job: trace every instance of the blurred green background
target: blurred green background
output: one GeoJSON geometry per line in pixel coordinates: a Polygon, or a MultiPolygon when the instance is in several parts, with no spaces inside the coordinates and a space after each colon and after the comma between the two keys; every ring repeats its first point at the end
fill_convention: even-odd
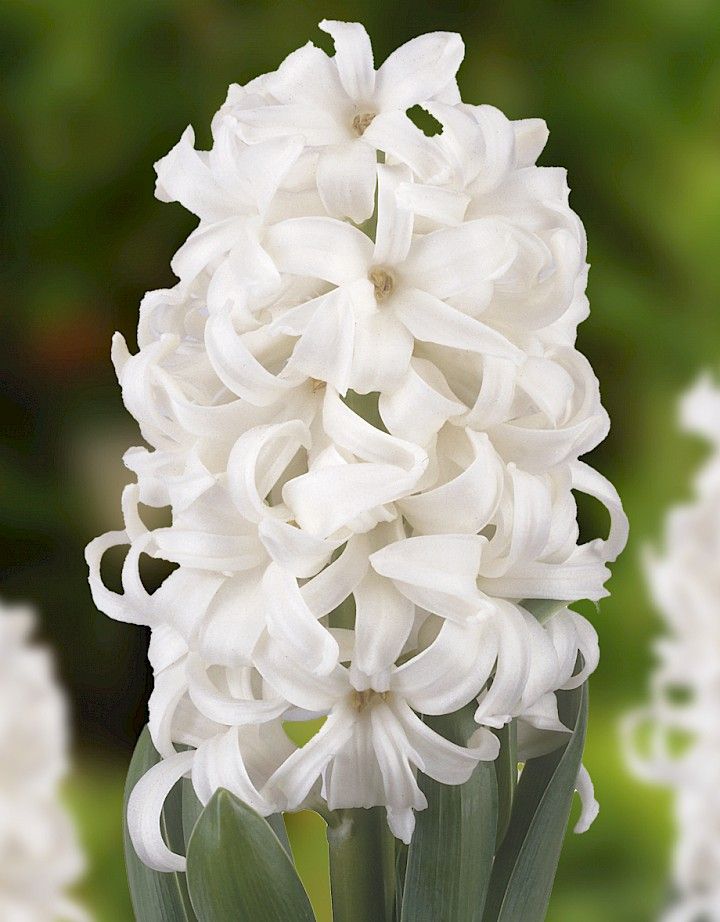
{"type": "MultiPolygon", "coordinates": [[[[593,460],[619,487],[632,523],[632,539],[611,583],[612,594],[591,617],[600,631],[603,657],[592,685],[592,715],[586,760],[603,806],[589,834],[568,839],[551,905],[550,922],[640,922],[654,918],[665,894],[672,824],[668,796],[630,780],[618,752],[617,719],[643,696],[651,657],[648,644],[659,627],[643,587],[639,558],[642,545],[657,538],[665,508],[690,492],[688,478],[703,456],[703,446],[675,431],[675,399],[703,367],[717,367],[720,353],[720,14],[717,0],[506,0],[430,3],[198,0],[5,0],[0,7],[0,102],[3,292],[0,320],[0,591],[4,597],[33,600],[43,612],[43,636],[57,647],[61,673],[72,697],[76,727],[75,769],[67,790],[89,853],[90,869],[81,893],[100,922],[131,920],[122,869],[120,819],[121,784],[133,742],[144,721],[148,682],[143,631],[116,624],[94,612],[86,585],[82,551],[87,539],[119,523],[119,494],[126,477],[119,457],[138,437],[123,409],[109,359],[110,334],[117,328],[133,340],[138,302],[144,290],[172,284],[168,259],[193,226],[191,215],[153,200],[153,164],[192,122],[202,144],[209,139],[209,122],[231,81],[243,82],[276,66],[287,53],[309,39],[329,47],[315,26],[322,17],[363,20],[372,35],[378,61],[412,35],[437,29],[461,31],[468,49],[459,80],[466,101],[495,103],[511,117],[544,116],[552,134],[541,164],[568,166],[573,205],[586,222],[590,242],[592,314],[579,339],[600,377],[614,429],[593,460]]],[[[295,841],[318,905],[325,899],[321,830],[309,817],[294,820],[295,841]]]]}

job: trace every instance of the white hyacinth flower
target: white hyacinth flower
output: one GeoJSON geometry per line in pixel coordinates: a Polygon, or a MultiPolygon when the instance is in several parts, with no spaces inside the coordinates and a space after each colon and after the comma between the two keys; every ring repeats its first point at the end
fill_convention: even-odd
{"type": "MultiPolygon", "coordinates": [[[[148,294],[141,305],[137,355],[116,335],[112,352],[125,402],[148,444],[125,455],[137,481],[123,494],[125,529],[92,541],[87,552],[94,602],[112,618],[150,626],[155,687],[150,704],[150,731],[163,760],[138,784],[129,806],[129,827],[138,855],[157,870],[183,869],[185,859],[168,851],[157,824],[163,798],[181,776],[189,776],[202,803],[223,786],[266,815],[325,800],[329,808],[385,806],[394,835],[408,842],[425,800],[415,778],[419,770],[446,784],[464,783],[479,761],[497,757],[496,729],[516,719],[522,759],[549,751],[567,739],[554,692],[580,684],[598,663],[597,637],[589,624],[566,607],[577,600],[603,598],[608,564],[624,546],[628,527],[615,488],[578,458],[605,438],[609,425],[590,364],[574,347],[576,327],[587,314],[584,228],[570,208],[564,170],[535,166],[548,134],[542,120],[510,121],[494,107],[462,104],[455,80],[464,49],[459,35],[436,33],[409,41],[376,70],[367,33],[359,24],[324,22],[337,47],[333,57],[310,44],[291,55],[276,72],[232,89],[214,120],[212,150],[194,150],[192,129],[156,167],[158,198],[181,202],[200,222],[173,260],[177,286],[148,294]],[[420,716],[449,714],[476,700],[477,730],[466,746],[451,744],[429,728],[420,716]],[[611,513],[610,537],[580,544],[574,490],[595,496],[611,513]],[[103,553],[116,545],[128,546],[121,593],[109,591],[99,575],[103,553]],[[152,595],[139,579],[142,554],[172,562],[178,567],[152,595]],[[284,723],[326,720],[305,747],[289,742],[284,723]],[[425,107],[443,129],[429,137],[408,116],[413,105],[425,107]],[[139,506],[170,507],[170,525],[148,528],[139,506]]],[[[590,796],[591,786],[582,772],[578,790],[590,796]]]]}
{"type": "Polygon", "coordinates": [[[670,511],[666,522],[664,550],[647,558],[648,583],[657,609],[665,621],[666,633],[654,644],[657,661],[651,678],[649,705],[629,715],[624,724],[630,766],[640,778],[672,789],[677,830],[674,863],[674,899],[662,917],[665,922],[695,922],[699,919],[720,920],[720,801],[718,797],[720,738],[720,547],[720,390],[707,375],[682,399],[681,420],[684,428],[710,440],[712,453],[696,480],[693,500],[670,511]],[[649,730],[649,741],[642,737],[649,730]]]}
{"type": "Polygon", "coordinates": [[[67,896],[67,891],[77,880],[83,869],[83,862],[70,818],[60,803],[59,786],[67,771],[67,719],[65,701],[56,685],[51,658],[47,651],[29,643],[35,620],[27,609],[2,605],[0,609],[0,762],[0,918],[9,922],[69,922],[86,919],[85,915],[67,896]]]}

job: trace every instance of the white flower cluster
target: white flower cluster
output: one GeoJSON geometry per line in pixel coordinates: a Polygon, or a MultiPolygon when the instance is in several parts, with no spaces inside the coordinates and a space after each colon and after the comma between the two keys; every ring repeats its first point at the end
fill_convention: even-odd
{"type": "Polygon", "coordinates": [[[33,627],[33,616],[24,609],[0,606],[0,797],[0,918],[5,922],[69,922],[86,918],[66,897],[66,889],[79,878],[83,865],[71,821],[59,801],[58,788],[67,768],[67,719],[64,700],[55,683],[51,658],[47,651],[27,643],[33,627]]]}
{"type": "Polygon", "coordinates": [[[664,553],[648,558],[648,581],[657,608],[666,623],[668,633],[655,644],[657,664],[652,675],[650,705],[630,715],[625,724],[630,765],[640,778],[670,787],[674,791],[677,834],[674,868],[675,901],[663,918],[667,922],[720,922],[720,457],[720,391],[707,376],[683,399],[681,417],[685,429],[704,435],[713,445],[713,454],[696,480],[694,500],[671,511],[666,522],[664,553]],[[643,731],[650,731],[649,746],[643,731]]]}
{"type": "Polygon", "coordinates": [[[434,33],[407,42],[375,70],[369,36],[360,24],[324,21],[336,55],[309,44],[287,57],[278,70],[231,90],[212,124],[212,149],[196,151],[191,128],[156,166],[158,198],[181,202],[200,222],[171,262],[179,284],[147,295],[142,304],[136,356],[117,335],[113,355],[125,401],[151,449],[133,448],[124,459],[138,479],[124,495],[125,530],[99,538],[87,549],[96,606],[117,619],[151,626],[155,686],[150,705],[150,731],[163,760],[138,786],[130,806],[130,827],[139,855],[157,869],[184,867],[162,842],[157,821],[160,803],[177,779],[189,773],[201,802],[223,785],[263,814],[296,809],[321,796],[330,809],[384,805],[395,836],[410,841],[416,811],[426,806],[416,772],[449,784],[464,783],[479,760],[494,760],[499,746],[492,729],[518,718],[522,752],[537,753],[566,738],[553,692],[581,684],[599,660],[596,633],[566,603],[605,596],[606,565],[624,546],[627,526],[614,487],[577,458],[601,442],[609,428],[592,368],[574,346],[576,326],[587,314],[584,227],[569,207],[565,171],[534,166],[548,135],[542,120],[510,121],[494,107],[462,104],[455,77],[465,50],[458,34],[434,33]],[[610,537],[579,545],[573,489],[594,495],[612,514],[610,537]],[[476,698],[478,731],[467,747],[450,744],[418,716],[452,713],[476,698]],[[107,590],[100,577],[101,555],[117,544],[129,544],[121,594],[107,590]],[[158,591],[148,595],[137,572],[142,553],[179,565],[158,591]],[[283,723],[323,718],[322,729],[302,748],[291,744],[283,723]],[[148,530],[137,505],[171,508],[171,525],[148,530]],[[407,113],[420,105],[442,130],[428,136],[407,113]],[[560,600],[544,624],[521,600],[560,600]]]}

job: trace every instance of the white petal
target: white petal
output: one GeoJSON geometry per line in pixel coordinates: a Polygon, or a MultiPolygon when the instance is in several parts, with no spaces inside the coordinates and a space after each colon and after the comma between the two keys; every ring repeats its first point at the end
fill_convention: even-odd
{"type": "Polygon", "coordinates": [[[296,578],[306,578],[314,576],[327,564],[334,550],[339,546],[339,542],[322,541],[287,523],[271,518],[266,518],[259,524],[258,533],[260,539],[273,561],[296,578]]]}
{"type": "Polygon", "coordinates": [[[284,519],[288,517],[285,507],[273,507],[268,505],[266,498],[299,450],[310,446],[310,432],[300,420],[291,420],[283,423],[256,427],[242,434],[233,447],[227,462],[227,476],[228,488],[234,504],[243,517],[252,522],[258,523],[264,518],[271,515],[284,519]]]}
{"type": "Polygon", "coordinates": [[[215,570],[225,573],[240,572],[253,569],[263,562],[265,555],[261,544],[255,536],[240,536],[214,533],[175,526],[156,530],[153,535],[157,548],[156,557],[188,567],[199,569],[215,570]]]}
{"type": "Polygon", "coordinates": [[[328,712],[349,689],[346,670],[339,665],[330,675],[321,675],[308,669],[304,660],[298,660],[282,649],[266,633],[260,640],[254,652],[254,660],[256,667],[266,681],[291,703],[310,712],[328,712]]]}
{"type": "MultiPolygon", "coordinates": [[[[225,173],[228,186],[237,189],[239,194],[253,205],[252,211],[257,210],[261,216],[265,215],[280,186],[288,180],[288,174],[295,164],[303,149],[303,139],[296,136],[247,145],[239,141],[234,125],[226,133],[230,147],[225,153],[226,168],[225,173]]],[[[220,142],[216,133],[216,143],[210,154],[211,162],[220,142]]]]}
{"type": "Polygon", "coordinates": [[[455,417],[463,412],[465,406],[458,401],[441,373],[434,364],[422,358],[413,358],[401,384],[392,393],[381,393],[379,400],[379,409],[383,422],[392,434],[422,446],[427,445],[448,419],[455,417]]]}
{"type": "MultiPolygon", "coordinates": [[[[568,610],[564,617],[571,621],[575,634],[575,645],[578,651],[582,656],[583,664],[581,670],[566,680],[562,687],[568,689],[576,688],[582,685],[595,670],[599,662],[599,653],[598,636],[596,630],[586,619],[574,612],[568,610]]],[[[563,614],[561,613],[550,620],[553,624],[563,618],[563,614]]]]}
{"type": "MultiPolygon", "coordinates": [[[[308,105],[336,116],[341,112],[343,93],[335,63],[323,50],[310,42],[288,55],[275,73],[264,76],[266,90],[277,99],[285,103],[296,105],[308,105]]],[[[241,119],[244,113],[241,109],[237,116],[241,119]]]]}
{"type": "Polygon", "coordinates": [[[225,580],[209,605],[205,619],[198,627],[198,649],[206,662],[233,667],[250,664],[255,645],[264,628],[264,618],[263,599],[260,580],[262,571],[259,569],[225,580]]]}
{"type": "Polygon", "coordinates": [[[287,702],[279,698],[267,699],[239,698],[219,689],[208,674],[208,666],[198,654],[191,654],[188,658],[187,664],[188,688],[191,699],[199,711],[211,721],[229,726],[236,726],[262,723],[280,717],[287,709],[287,702]]]}
{"type": "MultiPolygon", "coordinates": [[[[348,285],[335,289],[318,300],[318,306],[303,332],[293,351],[290,364],[309,377],[329,383],[341,393],[346,393],[351,383],[356,324],[353,306],[354,297],[362,296],[363,292],[354,290],[357,286],[348,285]]],[[[366,281],[367,297],[370,297],[370,283],[366,281]]]]}
{"type": "Polygon", "coordinates": [[[207,289],[207,309],[210,314],[217,314],[230,307],[236,317],[245,328],[253,328],[254,319],[247,307],[247,302],[250,297],[262,296],[278,289],[281,283],[281,278],[273,262],[259,243],[257,237],[246,228],[240,228],[232,247],[227,255],[214,270],[207,289]]]}
{"type": "Polygon", "coordinates": [[[353,281],[366,276],[372,253],[372,243],[366,235],[353,226],[331,218],[310,217],[286,220],[267,229],[264,243],[266,248],[275,261],[280,271],[306,277],[320,278],[337,285],[353,281]]]}
{"type": "Polygon", "coordinates": [[[323,538],[333,534],[344,526],[349,526],[360,516],[371,516],[359,530],[367,530],[379,521],[388,520],[389,515],[382,511],[385,505],[410,492],[421,476],[427,464],[427,455],[421,449],[377,430],[348,408],[329,388],[323,408],[324,429],[338,447],[354,453],[368,462],[346,463],[336,452],[335,460],[312,468],[307,473],[287,482],[283,489],[283,499],[292,510],[299,525],[318,537],[323,538]]]}
{"type": "Polygon", "coordinates": [[[413,626],[415,607],[410,601],[399,593],[390,581],[380,577],[370,569],[364,578],[354,591],[356,606],[355,629],[356,647],[352,665],[368,676],[374,676],[387,671],[395,662],[401,652],[413,626]]]}
{"type": "Polygon", "coordinates": [[[343,87],[350,98],[361,103],[371,99],[375,88],[375,73],[372,49],[369,37],[366,30],[361,24],[327,20],[323,20],[318,27],[332,36],[336,51],[334,58],[343,87]]]}
{"type": "Polygon", "coordinates": [[[307,669],[321,676],[330,674],[339,662],[339,651],[338,644],[329,632],[314,616],[306,604],[296,580],[273,563],[267,569],[262,583],[266,600],[268,633],[277,643],[302,661],[307,669]]]}
{"type": "Polygon", "coordinates": [[[262,815],[266,816],[275,811],[275,805],[260,793],[257,785],[253,783],[243,757],[243,749],[238,728],[233,727],[201,744],[197,750],[192,773],[193,786],[201,803],[206,804],[217,790],[225,788],[262,815]]]}
{"type": "Polygon", "coordinates": [[[582,461],[574,461],[571,465],[573,488],[594,497],[606,507],[610,515],[611,522],[609,535],[606,541],[602,542],[604,560],[614,561],[626,545],[629,532],[629,524],[623,509],[619,495],[613,485],[598,472],[582,461]]]}
{"type": "Polygon", "coordinates": [[[413,338],[404,324],[394,317],[390,311],[377,310],[356,324],[353,346],[353,357],[350,386],[356,393],[363,394],[378,391],[383,393],[394,389],[409,367],[414,344],[413,338]]]}
{"type": "Polygon", "coordinates": [[[365,536],[355,536],[350,539],[340,556],[315,577],[307,581],[302,588],[302,593],[306,603],[316,618],[321,618],[333,611],[352,593],[364,576],[368,568],[367,545],[365,536]]]}
{"type": "Polygon", "coordinates": [[[516,159],[516,166],[520,168],[534,165],[536,161],[546,144],[549,134],[547,126],[543,119],[535,118],[514,121],[513,125],[515,133],[516,159]]]}
{"type": "Polygon", "coordinates": [[[205,161],[194,148],[194,130],[189,126],[183,133],[180,140],[169,153],[154,165],[157,176],[156,193],[157,198],[166,202],[177,201],[194,214],[209,221],[216,221],[229,216],[228,211],[229,204],[227,194],[220,186],[205,161]]]}
{"type": "Polygon", "coordinates": [[[514,397],[517,374],[517,365],[509,359],[493,355],[485,355],[482,361],[482,378],[479,392],[472,408],[460,422],[478,430],[484,430],[509,418],[514,397]]]}
{"type": "Polygon", "coordinates": [[[377,704],[372,707],[370,714],[373,745],[383,782],[384,794],[384,802],[388,810],[388,819],[394,832],[398,831],[398,818],[405,816],[400,829],[404,839],[408,833],[412,833],[414,819],[408,811],[426,809],[427,801],[417,784],[413,767],[421,761],[412,748],[397,717],[387,704],[377,704]]]}
{"type": "Polygon", "coordinates": [[[314,104],[301,102],[276,105],[266,105],[251,109],[242,109],[236,114],[238,133],[243,140],[252,145],[272,139],[300,136],[307,145],[319,146],[340,143],[346,138],[347,130],[338,120],[337,114],[330,109],[326,109],[314,104]]]}
{"type": "Polygon", "coordinates": [[[530,663],[529,638],[527,626],[521,612],[515,605],[499,600],[494,600],[498,610],[494,621],[499,642],[497,664],[490,688],[480,697],[474,720],[478,723],[493,727],[500,727],[507,723],[518,708],[527,680],[530,663]]]}
{"type": "Polygon", "coordinates": [[[132,600],[119,593],[107,589],[102,579],[100,567],[102,559],[106,551],[116,547],[129,545],[127,533],[123,531],[114,531],[99,537],[90,542],[85,551],[85,557],[89,570],[89,581],[93,602],[98,609],[113,619],[127,623],[140,624],[147,624],[151,613],[148,609],[132,604],[132,600]]]}
{"type": "Polygon", "coordinates": [[[375,753],[372,736],[372,728],[369,720],[354,720],[352,737],[340,748],[327,768],[324,777],[324,795],[330,810],[356,807],[369,808],[385,803],[382,777],[375,753]]]}
{"type": "Polygon", "coordinates": [[[427,463],[427,454],[416,445],[385,433],[373,426],[343,402],[336,393],[329,389],[326,394],[323,406],[323,422],[325,431],[338,447],[346,450],[362,460],[380,464],[389,464],[404,468],[414,474],[423,469],[427,463]]]}
{"type": "Polygon", "coordinates": [[[516,245],[506,228],[500,222],[489,219],[466,222],[459,226],[437,230],[415,239],[404,268],[412,285],[430,293],[440,299],[444,299],[481,285],[500,276],[515,258],[516,245]]]}
{"type": "Polygon", "coordinates": [[[377,166],[378,178],[378,213],[373,260],[376,265],[385,266],[392,266],[400,263],[406,258],[411,244],[413,228],[413,216],[411,211],[400,203],[397,196],[398,187],[410,178],[408,169],[402,166],[390,166],[382,164],[377,166]]]}
{"type": "Polygon", "coordinates": [[[173,723],[177,708],[188,689],[185,662],[183,661],[155,674],[155,682],[149,703],[149,715],[148,726],[155,749],[164,758],[171,757],[177,753],[173,743],[174,730],[173,723]]]}
{"type": "Polygon", "coordinates": [[[505,336],[488,326],[452,307],[433,295],[417,289],[404,289],[393,297],[393,310],[414,337],[419,340],[486,355],[508,358],[516,362],[521,361],[522,353],[505,336]]]}
{"type": "Polygon", "coordinates": [[[377,166],[375,149],[361,138],[346,141],[342,144],[325,147],[320,153],[317,170],[317,182],[319,195],[328,213],[335,218],[349,218],[358,225],[368,219],[373,214],[377,166]]]}
{"type": "Polygon", "coordinates": [[[419,475],[409,475],[407,471],[392,465],[357,462],[316,469],[287,482],[283,489],[283,499],[293,512],[295,519],[301,528],[320,538],[327,538],[365,514],[370,514],[371,518],[365,526],[358,525],[359,529],[368,530],[380,521],[388,521],[393,515],[382,510],[384,506],[411,491],[419,475]]]}
{"type": "Polygon", "coordinates": [[[396,808],[388,806],[386,810],[388,825],[395,838],[409,845],[411,842],[415,827],[415,817],[412,808],[396,808]]]}
{"type": "Polygon", "coordinates": [[[470,748],[450,742],[427,726],[406,706],[398,703],[397,708],[410,744],[422,760],[422,772],[440,783],[453,785],[465,783],[471,776],[479,761],[494,761],[499,752],[499,740],[489,731],[473,734],[470,748]]]}
{"type": "Polygon", "coordinates": [[[552,424],[560,424],[565,418],[572,398],[575,385],[571,376],[559,363],[539,357],[529,356],[518,374],[518,386],[530,397],[537,408],[548,416],[552,424]]]}
{"type": "Polygon", "coordinates": [[[399,506],[406,518],[417,531],[424,534],[461,533],[476,534],[488,523],[500,500],[503,484],[501,463],[487,435],[466,430],[472,446],[474,459],[458,476],[434,489],[407,497],[399,502],[399,506]]]}
{"type": "Polygon", "coordinates": [[[552,500],[547,479],[519,469],[513,463],[507,467],[511,489],[512,505],[509,514],[512,529],[510,546],[507,553],[507,559],[509,563],[518,565],[542,556],[548,541],[552,516],[552,500]]]}
{"type": "Polygon", "coordinates": [[[435,32],[416,37],[393,52],[379,68],[376,80],[376,94],[381,110],[406,109],[433,97],[454,82],[457,71],[464,56],[464,43],[457,33],[435,32]]]}
{"type": "Polygon", "coordinates": [[[128,802],[127,813],[128,830],[134,848],[141,861],[150,868],[161,872],[184,871],[186,864],[185,858],[170,851],[163,838],[160,826],[160,819],[165,800],[176,783],[191,770],[195,754],[193,750],[164,759],[155,765],[141,778],[132,791],[128,802]]]}
{"type": "Polygon", "coordinates": [[[540,561],[528,562],[500,577],[488,578],[481,576],[479,586],[490,595],[513,599],[536,598],[571,601],[586,599],[597,601],[607,595],[604,584],[610,575],[608,569],[587,544],[572,553],[569,558],[561,563],[548,563],[540,561]]]}
{"type": "Polygon", "coordinates": [[[176,253],[171,262],[172,271],[184,282],[191,282],[212,262],[227,254],[245,235],[247,218],[234,216],[207,225],[202,223],[188,238],[176,253]]]}
{"type": "Polygon", "coordinates": [[[446,620],[437,637],[427,648],[398,667],[392,678],[392,688],[402,695],[414,709],[422,713],[433,714],[452,713],[476,697],[489,678],[497,654],[497,641],[492,627],[482,619],[470,618],[464,626],[446,620]]]}
{"type": "Polygon", "coordinates": [[[467,194],[458,191],[420,183],[405,182],[400,185],[397,193],[399,203],[409,209],[415,214],[428,218],[437,224],[453,226],[462,223],[470,198],[467,194]]]}
{"type": "Polygon", "coordinates": [[[268,371],[255,357],[246,344],[242,335],[235,331],[230,311],[225,310],[208,318],[205,331],[205,342],[208,356],[218,376],[231,391],[256,406],[265,406],[283,397],[292,386],[292,382],[279,378],[268,371]]]}
{"type": "Polygon", "coordinates": [[[319,732],[307,743],[290,756],[268,781],[267,790],[273,798],[283,799],[285,809],[292,810],[299,807],[334,756],[342,749],[353,733],[353,723],[346,708],[339,708],[336,712],[331,713],[319,732]]]}
{"type": "Polygon", "coordinates": [[[418,536],[396,542],[371,555],[370,560],[372,567],[381,575],[393,580],[403,594],[422,607],[452,620],[461,621],[487,608],[485,597],[478,591],[476,581],[485,542],[484,538],[472,535],[444,535],[440,536],[418,536]]]}
{"type": "Polygon", "coordinates": [[[594,795],[594,788],[591,778],[584,765],[581,765],[576,782],[576,789],[580,797],[582,805],[582,811],[573,831],[578,834],[582,834],[588,830],[596,818],[599,812],[600,806],[594,795]]]}
{"type": "Polygon", "coordinates": [[[559,720],[557,713],[557,703],[555,694],[549,693],[526,714],[521,715],[517,720],[517,756],[519,762],[524,762],[547,754],[556,750],[567,743],[570,731],[559,720]]]}
{"type": "Polygon", "coordinates": [[[443,174],[447,167],[445,157],[432,138],[427,137],[411,120],[403,111],[384,111],[377,115],[364,133],[363,140],[385,153],[386,158],[405,165],[422,181],[429,181],[443,174]]]}

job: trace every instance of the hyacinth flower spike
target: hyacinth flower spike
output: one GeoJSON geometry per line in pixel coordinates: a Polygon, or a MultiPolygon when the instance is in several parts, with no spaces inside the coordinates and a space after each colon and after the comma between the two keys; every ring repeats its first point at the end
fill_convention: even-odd
{"type": "Polygon", "coordinates": [[[164,918],[169,906],[186,919],[220,920],[230,904],[236,917],[312,919],[312,910],[286,850],[283,814],[311,808],[327,821],[335,920],[478,920],[543,919],[576,787],[585,805],[577,829],[587,828],[598,809],[582,762],[588,679],[599,661],[597,634],[571,604],[605,597],[609,566],[625,545],[628,526],[614,486],[579,458],[603,440],[610,425],[591,366],[575,345],[577,325],[588,315],[584,226],[570,208],[565,171],[535,165],[548,136],[541,119],[509,120],[493,106],[462,103],[455,78],[465,50],[459,35],[438,32],[411,40],[376,69],[369,38],[359,23],[322,22],[335,44],[334,56],[310,44],[291,54],[277,71],[231,89],[212,123],[212,149],[196,150],[192,128],[156,166],[158,199],[182,203],[199,221],[172,261],[178,284],[146,295],[140,307],[136,354],[117,333],[111,351],[126,406],[146,443],[124,456],[135,481],[122,494],[123,528],[92,541],[86,552],[94,603],[112,618],[149,627],[154,684],[147,723],[128,775],[127,859],[135,912],[140,919],[164,918]],[[610,534],[580,543],[575,496],[577,492],[589,494],[610,512],[610,534]],[[126,547],[120,592],[109,588],[100,569],[106,551],[126,547]],[[173,572],[152,592],[144,571],[149,557],[174,565],[173,572]],[[408,114],[418,104],[439,124],[428,136],[408,114]],[[152,528],[145,507],[166,508],[167,524],[152,528]]]}

